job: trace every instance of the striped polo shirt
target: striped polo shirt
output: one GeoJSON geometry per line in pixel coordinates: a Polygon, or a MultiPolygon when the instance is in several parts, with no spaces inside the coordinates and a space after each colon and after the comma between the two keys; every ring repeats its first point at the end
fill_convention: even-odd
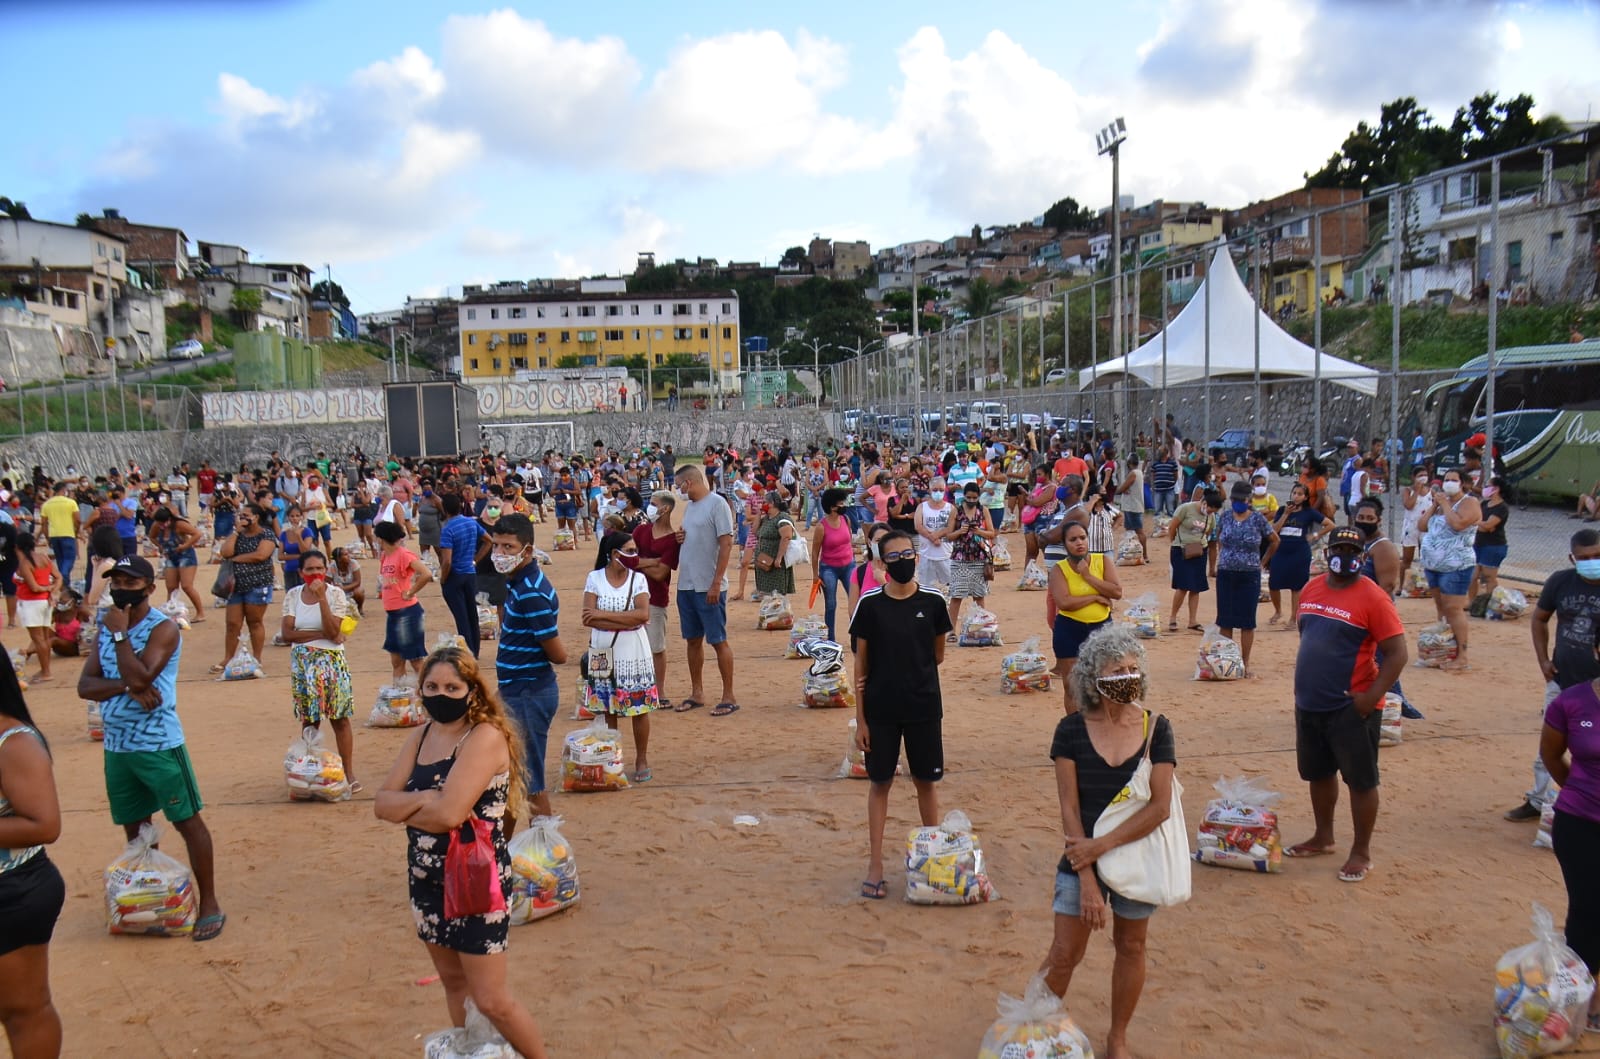
{"type": "Polygon", "coordinates": [[[542,642],[558,635],[559,602],[557,594],[535,559],[509,577],[496,660],[497,679],[501,686],[534,680],[551,672],[551,663],[543,648],[542,642]]]}

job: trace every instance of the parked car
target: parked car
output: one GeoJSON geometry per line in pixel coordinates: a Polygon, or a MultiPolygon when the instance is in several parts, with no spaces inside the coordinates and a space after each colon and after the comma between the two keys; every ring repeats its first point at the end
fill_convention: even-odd
{"type": "Polygon", "coordinates": [[[909,416],[896,416],[891,421],[888,432],[891,438],[896,441],[907,442],[912,441],[914,429],[913,419],[909,416]]]}
{"type": "Polygon", "coordinates": [[[848,432],[854,432],[858,429],[863,413],[861,409],[858,408],[846,409],[842,414],[842,420],[843,428],[848,432]]]}
{"type": "Polygon", "coordinates": [[[1063,368],[1050,369],[1045,378],[1045,384],[1050,385],[1067,382],[1069,377],[1068,371],[1063,368]]]}
{"type": "Polygon", "coordinates": [[[203,344],[199,340],[190,339],[178,343],[166,352],[166,360],[185,360],[200,359],[204,357],[205,351],[203,344]]]}
{"type": "Polygon", "coordinates": [[[1222,431],[1218,436],[1206,445],[1207,452],[1213,456],[1223,455],[1234,465],[1242,465],[1252,451],[1261,451],[1269,462],[1275,460],[1283,450],[1282,442],[1270,432],[1257,439],[1250,430],[1242,428],[1231,428],[1222,431]]]}
{"type": "Polygon", "coordinates": [[[1012,430],[1030,428],[1039,429],[1042,425],[1042,417],[1036,413],[1022,413],[1009,416],[1009,425],[1012,430]]]}

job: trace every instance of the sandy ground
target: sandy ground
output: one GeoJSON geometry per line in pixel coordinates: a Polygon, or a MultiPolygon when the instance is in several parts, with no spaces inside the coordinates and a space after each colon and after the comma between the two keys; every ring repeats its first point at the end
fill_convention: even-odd
{"type": "MultiPolygon", "coordinates": [[[[1048,751],[1060,698],[999,694],[1000,649],[951,649],[943,672],[948,777],[939,787],[944,809],[963,808],[977,825],[1001,900],[982,906],[931,909],[903,903],[903,869],[891,864],[887,902],[857,897],[866,862],[865,781],[837,778],[849,714],[798,709],[804,662],[782,660],[785,634],[755,631],[755,603],[731,604],[742,712],[720,720],[704,710],[654,719],[652,783],[626,792],[554,796],[580,861],[582,904],[551,919],[512,930],[513,984],[543,1025],[553,1055],[971,1056],[993,1018],[997,992],[1020,992],[1049,943],[1053,871],[1062,843],[1048,751]],[[735,826],[736,814],[757,815],[759,827],[735,826]]],[[[1492,1056],[1492,968],[1500,953],[1527,940],[1530,900],[1564,914],[1564,893],[1552,854],[1530,847],[1535,828],[1500,820],[1528,785],[1542,698],[1523,622],[1473,624],[1473,673],[1455,676],[1409,668],[1404,681],[1428,720],[1407,723],[1404,745],[1384,752],[1383,810],[1374,847],[1378,868],[1362,886],[1337,882],[1338,857],[1288,862],[1281,876],[1195,866],[1193,901],[1152,921],[1149,978],[1132,1037],[1140,1056],[1492,1056]]],[[[297,731],[289,707],[287,650],[268,648],[264,681],[217,684],[205,672],[222,652],[220,613],[185,637],[180,706],[215,839],[226,932],[213,943],[107,936],[100,871],[123,844],[105,809],[100,746],[86,738],[73,659],[28,698],[53,743],[66,828],[52,851],[69,884],[53,947],[53,982],[71,1056],[408,1056],[448,1021],[439,987],[416,984],[432,970],[406,911],[403,832],[372,817],[369,791],[350,804],[290,804],[281,777],[282,753],[297,731]]],[[[1198,633],[1165,634],[1151,644],[1152,703],[1173,720],[1191,828],[1220,775],[1261,775],[1281,792],[1286,845],[1310,835],[1308,792],[1295,776],[1289,683],[1297,635],[1265,627],[1265,605],[1253,663],[1262,678],[1223,685],[1191,681],[1198,633]]],[[[1110,941],[1094,941],[1067,1004],[1099,1046],[1108,1027],[1110,941]]],[[[1009,644],[1042,630],[1040,594],[1015,592],[1018,570],[1000,574],[992,601],[1009,644]]],[[[387,674],[380,621],[367,620],[350,649],[361,720],[387,674]]],[[[357,729],[357,774],[375,787],[406,735],[402,730],[357,729]]],[[[563,634],[577,643],[580,586],[593,554],[585,547],[549,568],[564,601],[563,634]]],[[[1132,594],[1166,585],[1165,551],[1152,545],[1156,565],[1120,571],[1132,594]]],[[[891,797],[890,851],[917,820],[908,783],[891,797]]],[[[564,668],[563,709],[551,735],[553,771],[570,718],[576,666],[564,668]]],[[[682,647],[674,640],[666,692],[677,700],[687,691],[682,647]]],[[[424,593],[431,639],[450,624],[435,587],[424,593]]],[[[1412,632],[1433,614],[1429,601],[1400,601],[1412,632]]]]}

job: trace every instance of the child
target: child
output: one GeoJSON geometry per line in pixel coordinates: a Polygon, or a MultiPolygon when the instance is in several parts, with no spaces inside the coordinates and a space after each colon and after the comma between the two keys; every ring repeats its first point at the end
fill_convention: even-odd
{"type": "Polygon", "coordinates": [[[55,655],[65,657],[74,657],[80,654],[79,636],[82,631],[82,622],[79,615],[82,600],[78,593],[69,588],[63,590],[56,600],[53,615],[53,627],[50,647],[55,655]]]}

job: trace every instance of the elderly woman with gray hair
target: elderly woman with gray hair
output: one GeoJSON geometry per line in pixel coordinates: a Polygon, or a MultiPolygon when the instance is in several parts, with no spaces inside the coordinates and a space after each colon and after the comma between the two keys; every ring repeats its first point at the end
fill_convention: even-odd
{"type": "Polygon", "coordinates": [[[1105,1056],[1128,1057],[1127,1031],[1144,984],[1147,928],[1156,906],[1124,897],[1101,884],[1094,864],[1102,854],[1152,833],[1168,816],[1176,761],[1174,736],[1168,721],[1143,708],[1148,682],[1144,647],[1128,626],[1112,624],[1094,631],[1083,644],[1068,680],[1069,692],[1080,708],[1058,722],[1050,752],[1054,762],[1065,845],[1055,881],[1053,941],[1041,971],[1050,990],[1063,998],[1093,932],[1110,924],[1115,951],[1111,991],[1111,1024],[1105,1056]],[[1149,803],[1106,836],[1092,838],[1097,820],[1129,783],[1149,743],[1152,766],[1149,803]]]}

